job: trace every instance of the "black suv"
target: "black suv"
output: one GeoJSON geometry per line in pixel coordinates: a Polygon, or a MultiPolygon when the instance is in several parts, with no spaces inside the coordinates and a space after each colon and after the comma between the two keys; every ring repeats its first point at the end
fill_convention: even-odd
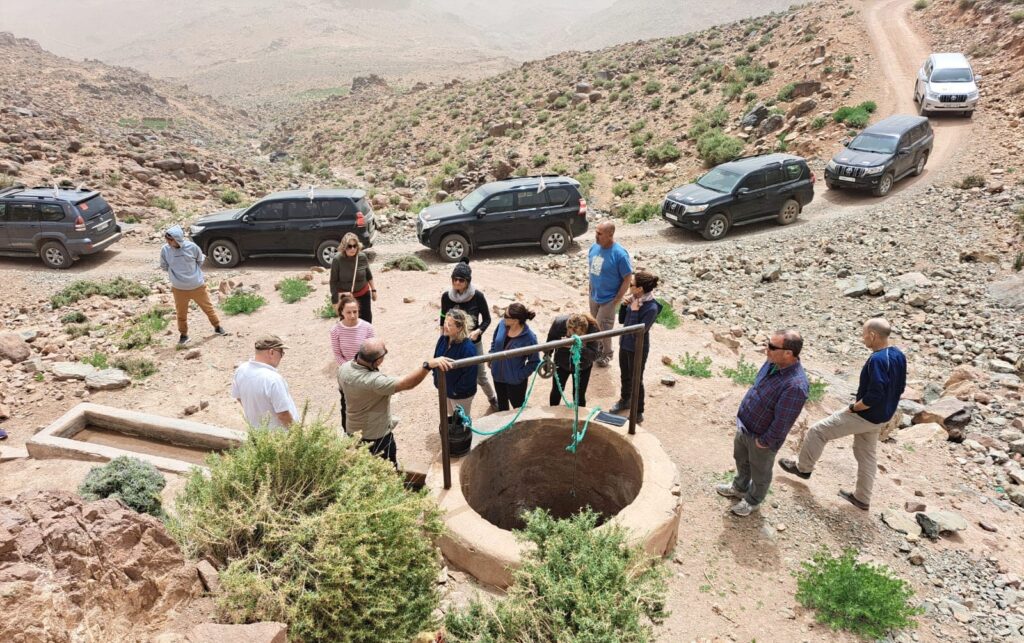
{"type": "Polygon", "coordinates": [[[21,184],[0,190],[0,256],[39,256],[45,265],[58,269],[66,269],[81,256],[100,252],[121,238],[122,234],[112,209],[99,193],[91,190],[42,187],[27,189],[21,184]]]}
{"type": "Polygon", "coordinates": [[[244,209],[227,210],[200,218],[188,229],[193,241],[202,248],[213,266],[228,268],[236,266],[242,259],[255,256],[314,256],[320,265],[329,268],[342,236],[348,232],[354,232],[366,247],[371,246],[376,235],[373,212],[363,190],[345,189],[311,189],[273,193],[244,209]]]}
{"type": "Polygon", "coordinates": [[[934,135],[927,118],[914,115],[896,115],[885,119],[865,129],[851,141],[844,142],[845,148],[836,154],[827,164],[824,175],[827,186],[832,189],[844,187],[871,189],[875,196],[884,196],[889,193],[895,181],[909,174],[916,176],[922,173],[933,147],[934,135]]]}
{"type": "Polygon", "coordinates": [[[572,239],[588,231],[587,204],[580,192],[580,184],[575,179],[556,175],[544,175],[501,180],[483,185],[460,200],[447,202],[424,208],[419,214],[417,222],[417,237],[422,244],[436,251],[446,262],[457,262],[478,248],[539,244],[547,254],[565,253],[572,239]]]}
{"type": "Polygon", "coordinates": [[[707,240],[718,240],[725,236],[730,227],[774,218],[781,224],[786,225],[794,222],[804,207],[813,200],[815,179],[805,160],[797,156],[777,153],[743,158],[719,165],[693,183],[674,189],[665,199],[662,206],[662,217],[674,226],[700,232],[707,240]]]}

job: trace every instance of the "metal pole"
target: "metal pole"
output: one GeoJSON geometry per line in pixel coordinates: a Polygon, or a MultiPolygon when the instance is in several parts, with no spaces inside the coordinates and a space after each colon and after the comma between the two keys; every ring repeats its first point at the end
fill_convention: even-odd
{"type": "MultiPolygon", "coordinates": [[[[452,366],[452,370],[499,360],[527,355],[570,346],[573,342],[572,338],[568,338],[495,353],[489,353],[473,357],[456,360],[452,366]]],[[[634,325],[580,336],[583,343],[608,337],[615,337],[626,334],[642,334],[647,329],[643,323],[634,325]]]]}
{"type": "Polygon", "coordinates": [[[446,379],[444,372],[440,372],[438,379],[439,411],[439,427],[442,449],[443,481],[443,486],[446,490],[451,488],[451,465],[448,426],[446,379]]]}
{"type": "Polygon", "coordinates": [[[635,335],[634,350],[632,388],[630,402],[630,416],[628,434],[635,435],[636,420],[642,375],[643,353],[645,341],[645,333],[642,332],[635,335]]]}

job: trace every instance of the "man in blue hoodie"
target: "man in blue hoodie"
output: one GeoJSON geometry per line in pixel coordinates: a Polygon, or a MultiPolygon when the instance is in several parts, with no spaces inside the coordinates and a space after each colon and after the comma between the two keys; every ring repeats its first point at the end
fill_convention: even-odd
{"type": "Polygon", "coordinates": [[[905,389],[907,364],[905,355],[896,347],[889,346],[890,324],[883,318],[868,319],[862,329],[862,341],[872,352],[862,369],[855,402],[813,425],[806,435],[797,461],[788,458],[778,461],[782,469],[803,479],[809,478],[827,443],[853,434],[853,453],[858,465],[856,488],[853,493],[841,489],[838,495],[860,509],[868,511],[877,468],[876,449],[881,429],[895,414],[901,396],[905,389]]]}
{"type": "Polygon", "coordinates": [[[167,271],[171,285],[176,310],[177,324],[180,336],[178,344],[183,345],[189,341],[187,320],[188,306],[194,300],[207,316],[217,335],[226,335],[225,330],[221,327],[219,318],[211,301],[201,266],[206,257],[198,246],[185,238],[182,228],[176,224],[165,231],[165,245],[161,248],[160,268],[167,271]]]}

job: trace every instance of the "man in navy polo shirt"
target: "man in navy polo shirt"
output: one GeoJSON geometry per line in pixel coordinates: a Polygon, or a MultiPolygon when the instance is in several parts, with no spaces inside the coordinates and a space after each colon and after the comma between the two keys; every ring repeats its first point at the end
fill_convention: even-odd
{"type": "MultiPolygon", "coordinates": [[[[588,254],[589,292],[590,311],[598,323],[600,330],[611,330],[614,325],[616,310],[630,286],[633,271],[628,253],[623,246],[614,241],[615,224],[608,220],[603,220],[595,227],[595,242],[591,247],[588,254]]],[[[611,337],[599,340],[599,355],[595,361],[599,367],[608,367],[613,355],[611,337]]]]}

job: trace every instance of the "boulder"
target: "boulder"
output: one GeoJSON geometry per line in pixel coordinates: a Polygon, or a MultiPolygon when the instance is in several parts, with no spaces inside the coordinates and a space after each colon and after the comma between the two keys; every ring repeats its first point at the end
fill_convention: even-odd
{"type": "Polygon", "coordinates": [[[930,423],[937,423],[941,425],[945,428],[947,420],[955,415],[968,409],[968,404],[954,397],[944,397],[928,405],[913,417],[913,424],[930,423]]]}
{"type": "Polygon", "coordinates": [[[882,521],[888,526],[894,530],[908,535],[919,536],[921,533],[921,527],[914,518],[903,512],[892,509],[888,509],[882,512],[881,517],[882,521]]]}
{"type": "Polygon", "coordinates": [[[921,272],[907,272],[896,277],[892,280],[895,285],[905,290],[910,290],[918,288],[923,288],[931,286],[932,282],[921,272]]]}
{"type": "Polygon", "coordinates": [[[759,137],[763,137],[780,129],[785,124],[785,119],[783,115],[779,114],[773,114],[766,117],[757,127],[756,133],[759,137]]]}
{"type": "Polygon", "coordinates": [[[209,561],[205,560],[201,560],[196,566],[198,576],[205,590],[213,595],[219,593],[221,585],[220,584],[219,573],[209,561]]]}
{"type": "Polygon", "coordinates": [[[813,111],[817,106],[817,101],[812,98],[805,98],[791,107],[787,113],[787,118],[795,118],[813,111]]]}
{"type": "Polygon", "coordinates": [[[88,375],[85,379],[86,387],[92,390],[115,390],[128,387],[131,383],[131,379],[124,371],[114,368],[108,368],[88,375]]]}
{"type": "Polygon", "coordinates": [[[497,180],[503,180],[509,178],[512,174],[514,170],[513,166],[503,159],[499,159],[494,164],[492,172],[497,180]]]}
{"type": "Polygon", "coordinates": [[[206,623],[195,626],[187,636],[187,642],[192,643],[287,643],[287,625],[279,622],[261,622],[252,624],[230,625],[206,623]]]}
{"type": "Polygon", "coordinates": [[[843,290],[843,296],[856,298],[864,295],[869,292],[868,283],[865,277],[853,276],[848,281],[843,290]]]}
{"type": "Polygon", "coordinates": [[[507,121],[506,122],[494,123],[490,124],[487,129],[487,135],[493,137],[504,136],[509,128],[511,127],[511,123],[507,121]]]}
{"type": "Polygon", "coordinates": [[[968,522],[961,516],[955,512],[947,511],[918,512],[915,516],[925,535],[933,539],[944,533],[953,533],[968,529],[968,522]]]}
{"type": "Polygon", "coordinates": [[[743,116],[740,122],[741,127],[756,127],[768,117],[769,113],[769,108],[763,103],[759,102],[743,116]]]}
{"type": "Polygon", "coordinates": [[[5,359],[15,363],[21,362],[29,358],[31,354],[31,349],[28,343],[17,333],[2,333],[0,336],[0,360],[5,359]]]}
{"type": "Polygon", "coordinates": [[[763,271],[761,277],[761,282],[774,282],[779,280],[782,271],[780,264],[769,264],[763,271]]]}
{"type": "Polygon", "coordinates": [[[593,87],[590,83],[586,82],[578,82],[575,86],[575,92],[578,93],[588,94],[592,91],[593,87]]]}
{"type": "Polygon", "coordinates": [[[173,157],[170,157],[153,162],[151,165],[165,172],[171,172],[181,170],[184,164],[181,158],[173,157]]]}
{"type": "Polygon", "coordinates": [[[88,364],[77,362],[56,362],[51,365],[50,370],[55,380],[61,381],[70,380],[85,380],[88,376],[97,372],[96,368],[88,364]]]}
{"type": "Polygon", "coordinates": [[[817,93],[821,88],[821,82],[816,80],[806,80],[793,84],[791,95],[792,99],[807,97],[817,93]]]}
{"type": "Polygon", "coordinates": [[[916,424],[908,428],[900,430],[893,435],[897,443],[904,444],[923,444],[935,440],[944,439],[948,436],[942,426],[936,423],[923,423],[921,424],[916,424]]]}

